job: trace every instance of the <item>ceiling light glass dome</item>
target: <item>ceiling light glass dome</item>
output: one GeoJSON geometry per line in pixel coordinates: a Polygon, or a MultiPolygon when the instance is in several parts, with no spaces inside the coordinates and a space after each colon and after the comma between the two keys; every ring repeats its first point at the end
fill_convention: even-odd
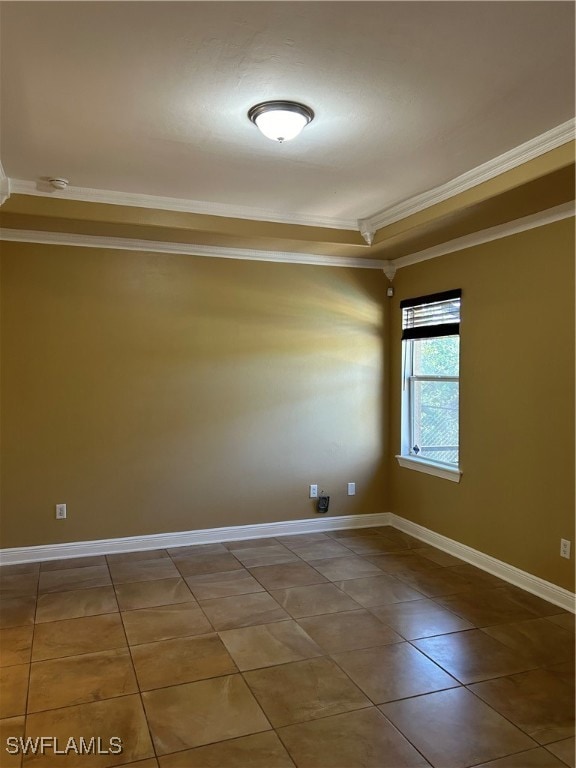
{"type": "Polygon", "coordinates": [[[300,103],[287,101],[271,101],[258,104],[252,107],[247,114],[249,118],[267,138],[281,143],[295,138],[314,117],[313,111],[308,107],[300,103]]]}

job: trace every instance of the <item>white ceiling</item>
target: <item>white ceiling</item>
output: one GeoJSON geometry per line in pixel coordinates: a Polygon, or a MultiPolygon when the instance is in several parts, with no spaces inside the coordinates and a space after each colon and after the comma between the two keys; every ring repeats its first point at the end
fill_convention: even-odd
{"type": "Polygon", "coordinates": [[[2,2],[2,85],[1,160],[9,178],[31,180],[54,175],[67,177],[73,186],[166,196],[238,206],[250,206],[288,215],[350,220],[365,217],[447,181],[574,117],[574,4],[570,2],[497,2],[2,2]],[[312,106],[317,116],[298,139],[280,146],[262,137],[245,115],[252,104],[269,99],[294,99],[312,106]]]}

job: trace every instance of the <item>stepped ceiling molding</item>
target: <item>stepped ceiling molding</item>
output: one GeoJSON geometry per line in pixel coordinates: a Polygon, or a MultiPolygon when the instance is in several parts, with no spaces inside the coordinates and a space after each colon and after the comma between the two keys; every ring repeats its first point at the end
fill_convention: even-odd
{"type": "Polygon", "coordinates": [[[574,196],[574,4],[565,2],[432,2],[168,3],[0,3],[2,114],[1,118],[0,219],[4,239],[62,243],[97,242],[202,255],[388,269],[440,254],[447,243],[472,242],[487,231],[511,231],[514,222],[539,221],[569,210],[574,196]],[[255,102],[284,97],[310,104],[316,117],[296,140],[280,145],[265,139],[248,120],[247,111],[255,102]],[[55,190],[46,181],[55,176],[70,179],[67,189],[55,190]]]}

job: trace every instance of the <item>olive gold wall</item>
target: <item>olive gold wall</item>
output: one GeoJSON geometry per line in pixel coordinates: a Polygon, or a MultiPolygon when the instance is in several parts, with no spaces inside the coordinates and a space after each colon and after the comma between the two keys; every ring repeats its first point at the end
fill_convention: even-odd
{"type": "Polygon", "coordinates": [[[569,219],[401,269],[395,279],[396,294],[390,308],[390,511],[567,589],[574,589],[574,561],[559,558],[560,538],[569,539],[575,547],[574,522],[574,221],[569,219]],[[462,288],[460,419],[461,480],[459,484],[397,466],[394,456],[400,445],[401,318],[399,300],[454,288],[462,288]]]}
{"type": "Polygon", "coordinates": [[[331,495],[331,515],[385,512],[387,431],[385,405],[386,278],[373,270],[320,267],[41,245],[3,243],[1,260],[2,322],[2,486],[1,547],[35,545],[314,517],[315,511],[307,493],[309,483],[317,483],[331,495]],[[68,503],[68,520],[54,520],[54,504],[68,503]],[[345,495],[348,481],[357,482],[357,496],[345,495]]]}

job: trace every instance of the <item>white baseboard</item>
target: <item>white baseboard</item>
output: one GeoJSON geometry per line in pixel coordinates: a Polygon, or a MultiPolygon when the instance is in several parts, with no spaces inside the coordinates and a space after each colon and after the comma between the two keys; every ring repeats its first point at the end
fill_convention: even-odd
{"type": "Polygon", "coordinates": [[[389,513],[375,513],[371,514],[324,517],[236,526],[108,539],[0,549],[0,565],[16,564],[86,556],[170,548],[200,544],[217,543],[227,541],[273,537],[337,530],[388,525],[390,521],[389,513]]]}
{"type": "Polygon", "coordinates": [[[376,513],[370,514],[315,518],[167,533],[89,541],[0,549],[0,565],[16,564],[86,556],[170,548],[193,545],[300,534],[390,525],[484,570],[510,583],[569,611],[575,612],[575,595],[571,592],[524,571],[392,513],[376,513]]]}
{"type": "Polygon", "coordinates": [[[390,520],[389,524],[396,528],[469,563],[516,586],[568,611],[575,613],[575,594],[554,584],[456,541],[399,516],[394,513],[389,513],[390,520]]]}

